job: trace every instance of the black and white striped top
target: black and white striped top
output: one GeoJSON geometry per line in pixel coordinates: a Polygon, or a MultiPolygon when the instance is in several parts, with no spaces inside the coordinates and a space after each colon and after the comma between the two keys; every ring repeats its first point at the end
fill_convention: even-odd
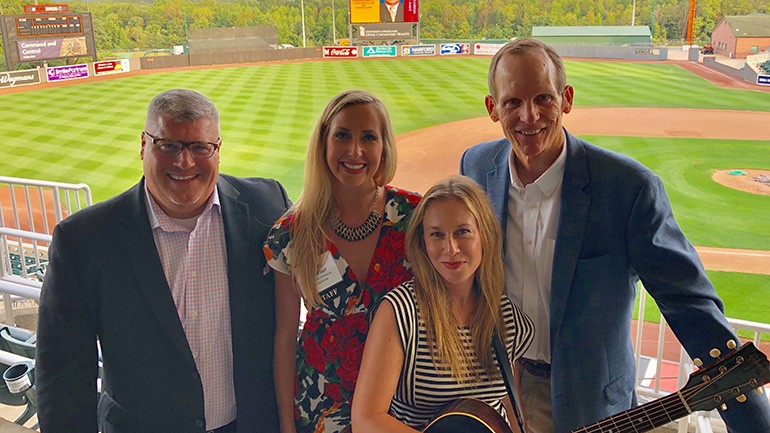
{"type": "MultiPolygon", "coordinates": [[[[436,365],[431,358],[424,321],[419,314],[413,289],[413,281],[409,281],[389,292],[384,298],[394,307],[400,340],[404,353],[404,362],[395,395],[391,403],[390,412],[395,418],[414,428],[419,428],[428,422],[447,404],[459,398],[474,398],[485,402],[505,416],[502,400],[507,394],[502,379],[490,380],[473,354],[474,367],[482,379],[479,383],[460,383],[453,377],[446,364],[436,365]]],[[[504,321],[507,329],[505,340],[508,356],[517,359],[525,352],[532,340],[534,333],[533,322],[503,294],[501,305],[504,321]]],[[[466,350],[472,351],[470,329],[460,327],[459,331],[466,350]]]]}

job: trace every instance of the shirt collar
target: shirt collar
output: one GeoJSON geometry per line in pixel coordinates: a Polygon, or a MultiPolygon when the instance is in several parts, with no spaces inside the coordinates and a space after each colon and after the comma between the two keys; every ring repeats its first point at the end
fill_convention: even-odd
{"type": "MultiPolygon", "coordinates": [[[[540,189],[545,197],[550,197],[562,181],[565,167],[567,142],[565,133],[561,152],[552,165],[536,180],[531,184],[540,189]]],[[[524,190],[526,187],[519,178],[516,169],[515,164],[512,164],[512,158],[508,158],[511,185],[519,191],[524,190]]]]}
{"type": "MultiPolygon", "coordinates": [[[[149,192],[145,183],[144,187],[145,191],[145,199],[150,225],[153,230],[159,228],[166,232],[179,231],[190,231],[185,228],[173,222],[172,218],[167,215],[157,203],[149,192]]],[[[203,216],[216,206],[216,211],[221,212],[221,206],[219,198],[217,184],[215,187],[203,211],[199,216],[203,216]]]]}

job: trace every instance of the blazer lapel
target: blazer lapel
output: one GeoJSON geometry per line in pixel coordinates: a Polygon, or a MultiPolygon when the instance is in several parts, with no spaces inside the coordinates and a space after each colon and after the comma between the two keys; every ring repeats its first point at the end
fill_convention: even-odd
{"type": "Polygon", "coordinates": [[[588,171],[585,150],[580,140],[570,134],[565,129],[567,152],[563,182],[556,243],[554,252],[551,291],[551,319],[550,329],[551,343],[553,347],[557,332],[561,325],[580,249],[583,241],[591,197],[584,190],[590,181],[588,171]]]}
{"type": "MultiPolygon", "coordinates": [[[[231,324],[242,323],[242,318],[237,316],[246,302],[247,304],[248,286],[254,282],[245,277],[243,270],[248,269],[253,260],[249,252],[251,244],[258,241],[250,238],[252,232],[249,228],[249,207],[247,203],[238,200],[239,194],[238,190],[224,178],[220,177],[217,185],[225,230],[226,247],[228,268],[229,300],[231,308],[231,324]]],[[[234,340],[238,331],[235,326],[231,326],[234,340]]]]}
{"type": "Polygon", "coordinates": [[[117,235],[120,241],[120,245],[128,259],[128,266],[135,274],[136,280],[147,301],[147,307],[153,311],[161,327],[176,347],[193,368],[195,368],[194,360],[166,279],[153,237],[146,210],[144,180],[143,180],[131,190],[117,235]]]}

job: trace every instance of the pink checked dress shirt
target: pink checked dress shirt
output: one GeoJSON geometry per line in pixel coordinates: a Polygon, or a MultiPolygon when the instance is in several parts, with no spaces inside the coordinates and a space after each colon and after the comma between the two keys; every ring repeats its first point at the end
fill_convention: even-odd
{"type": "Polygon", "coordinates": [[[211,430],[232,422],[236,417],[236,411],[233,378],[233,364],[225,234],[218,193],[216,187],[203,212],[197,217],[185,220],[174,219],[165,214],[145,188],[148,214],[155,242],[172,296],[199,373],[203,387],[206,424],[206,429],[211,430]]]}

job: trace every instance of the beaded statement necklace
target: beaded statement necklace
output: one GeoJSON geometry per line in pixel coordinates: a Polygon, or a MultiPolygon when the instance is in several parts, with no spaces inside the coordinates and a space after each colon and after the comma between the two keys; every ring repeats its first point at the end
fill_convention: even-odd
{"type": "Polygon", "coordinates": [[[339,214],[334,215],[330,222],[330,226],[336,235],[349,242],[354,242],[363,240],[373,233],[379,226],[383,218],[381,214],[375,209],[380,188],[377,186],[372,203],[371,210],[365,221],[359,227],[351,227],[347,225],[339,219],[339,214]]]}

